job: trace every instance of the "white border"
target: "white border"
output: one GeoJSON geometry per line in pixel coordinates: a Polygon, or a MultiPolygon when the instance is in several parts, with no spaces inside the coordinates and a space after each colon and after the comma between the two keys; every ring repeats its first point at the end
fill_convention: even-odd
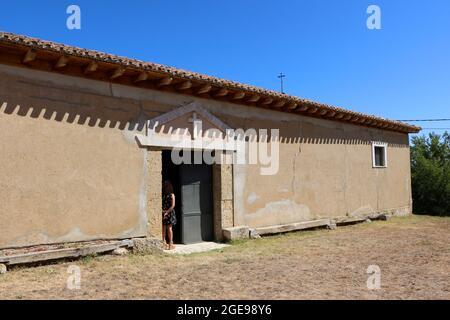
{"type": "Polygon", "coordinates": [[[372,164],[373,168],[387,168],[388,164],[388,159],[387,154],[388,148],[388,144],[384,142],[372,142],[372,164]],[[383,147],[384,149],[384,166],[377,166],[375,162],[375,147],[383,147]]]}

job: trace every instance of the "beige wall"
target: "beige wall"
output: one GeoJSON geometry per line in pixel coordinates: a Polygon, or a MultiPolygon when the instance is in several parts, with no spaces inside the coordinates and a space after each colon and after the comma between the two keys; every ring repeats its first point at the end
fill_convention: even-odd
{"type": "Polygon", "coordinates": [[[280,166],[277,176],[260,176],[258,166],[235,166],[235,178],[240,184],[239,191],[235,193],[235,213],[238,224],[255,227],[275,225],[333,217],[347,217],[364,216],[387,211],[398,214],[410,213],[411,207],[410,173],[408,137],[404,135],[317,119],[300,118],[285,125],[281,131],[280,166]],[[381,141],[389,143],[387,152],[388,156],[388,168],[372,168],[372,141],[381,141]],[[293,137],[291,132],[298,132],[300,138],[293,137]]]}
{"type": "Polygon", "coordinates": [[[161,92],[0,65],[0,187],[0,247],[106,238],[122,238],[146,235],[147,221],[160,212],[148,202],[149,193],[155,193],[159,186],[152,187],[152,169],[147,150],[139,147],[134,134],[145,131],[145,121],[196,99],[208,110],[232,128],[279,128],[282,141],[280,148],[281,161],[279,173],[274,176],[259,176],[259,166],[233,166],[234,225],[263,226],[347,215],[361,214],[405,208],[408,213],[411,200],[408,139],[406,135],[273,111],[161,92]],[[371,140],[389,142],[387,169],[372,169],[371,140]]]}
{"type": "Polygon", "coordinates": [[[46,80],[47,74],[39,73],[42,78],[28,77],[29,71],[2,67],[0,77],[0,191],[0,247],[5,247],[107,238],[125,238],[146,234],[146,209],[147,153],[145,149],[138,149],[133,133],[140,128],[129,128],[129,123],[138,119],[143,108],[134,101],[112,98],[109,86],[99,83],[83,83],[77,79],[65,79],[61,82],[61,77],[50,77],[46,80]],[[22,76],[15,75],[18,70],[22,76]]]}

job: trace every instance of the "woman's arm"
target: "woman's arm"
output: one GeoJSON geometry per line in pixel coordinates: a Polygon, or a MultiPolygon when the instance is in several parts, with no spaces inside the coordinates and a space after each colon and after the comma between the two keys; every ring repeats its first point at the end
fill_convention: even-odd
{"type": "Polygon", "coordinates": [[[168,212],[171,212],[175,207],[175,195],[173,194],[171,194],[171,206],[168,210],[168,212]]]}
{"type": "Polygon", "coordinates": [[[172,211],[175,207],[175,195],[173,194],[171,194],[171,205],[169,209],[168,209],[164,212],[164,216],[168,213],[172,211]]]}

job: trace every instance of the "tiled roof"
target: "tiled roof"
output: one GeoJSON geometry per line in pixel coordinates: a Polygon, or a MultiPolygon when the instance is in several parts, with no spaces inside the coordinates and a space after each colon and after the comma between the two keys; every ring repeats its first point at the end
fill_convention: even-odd
{"type": "MultiPolygon", "coordinates": [[[[0,45],[6,44],[25,47],[39,51],[44,51],[53,52],[62,55],[112,64],[125,68],[147,72],[151,72],[174,78],[193,81],[200,83],[209,84],[217,88],[221,88],[245,93],[247,95],[259,95],[265,98],[272,98],[276,101],[284,101],[295,105],[296,107],[285,111],[313,116],[307,112],[309,108],[314,108],[316,113],[327,119],[348,122],[358,125],[361,125],[383,129],[408,133],[414,133],[420,131],[420,127],[401,122],[352,111],[338,107],[288,95],[278,92],[219,78],[162,65],[100,52],[56,43],[35,38],[4,32],[0,32],[0,45]]],[[[238,103],[246,104],[244,101],[238,103]]]]}

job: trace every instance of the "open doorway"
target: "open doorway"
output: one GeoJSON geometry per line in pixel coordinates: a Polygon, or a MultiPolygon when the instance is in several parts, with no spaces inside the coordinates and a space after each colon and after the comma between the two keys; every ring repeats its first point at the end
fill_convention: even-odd
{"type": "Polygon", "coordinates": [[[175,210],[177,223],[173,228],[174,243],[181,243],[181,227],[180,229],[181,221],[181,187],[179,177],[179,165],[175,165],[171,160],[171,151],[162,151],[162,182],[168,180],[172,183],[174,190],[176,202],[175,210]]]}
{"type": "MultiPolygon", "coordinates": [[[[162,177],[163,181],[170,180],[174,188],[176,203],[175,207],[177,222],[173,229],[174,235],[174,242],[186,244],[214,240],[213,207],[212,180],[212,166],[205,164],[182,164],[178,165],[174,164],[171,158],[171,150],[163,151],[162,158],[162,177]]],[[[193,163],[194,154],[189,151],[190,155],[193,163]]]]}

